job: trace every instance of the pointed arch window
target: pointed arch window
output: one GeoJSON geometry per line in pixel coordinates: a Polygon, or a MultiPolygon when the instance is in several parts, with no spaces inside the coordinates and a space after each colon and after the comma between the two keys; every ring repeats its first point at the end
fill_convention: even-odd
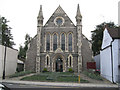
{"type": "Polygon", "coordinates": [[[62,33],[61,38],[61,48],[64,52],[65,48],[65,35],[66,34],[62,33]]]}
{"type": "Polygon", "coordinates": [[[73,67],[73,57],[74,56],[70,55],[68,57],[68,67],[73,67]]]}
{"type": "Polygon", "coordinates": [[[47,67],[49,64],[49,57],[47,55],[47,67]]]}
{"type": "Polygon", "coordinates": [[[72,60],[71,62],[71,55],[69,58],[70,65],[69,63],[70,67],[71,67],[72,60]]]}
{"type": "Polygon", "coordinates": [[[49,55],[46,55],[45,66],[45,67],[49,67],[50,65],[50,59],[49,55]]]}
{"type": "Polygon", "coordinates": [[[50,51],[50,34],[47,34],[46,37],[46,50],[49,51],[50,51]]]}
{"type": "Polygon", "coordinates": [[[56,32],[53,36],[53,50],[55,51],[57,48],[57,36],[56,32]]]}
{"type": "Polygon", "coordinates": [[[69,51],[72,51],[72,33],[70,33],[68,37],[68,47],[69,51]]]}

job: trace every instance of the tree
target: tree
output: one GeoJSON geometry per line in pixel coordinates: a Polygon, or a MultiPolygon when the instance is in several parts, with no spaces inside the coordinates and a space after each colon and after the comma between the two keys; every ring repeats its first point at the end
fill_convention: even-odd
{"type": "Polygon", "coordinates": [[[24,46],[20,45],[19,49],[18,58],[19,59],[23,60],[24,61],[26,57],[26,53],[28,48],[28,44],[29,44],[32,38],[31,38],[29,34],[27,34],[26,33],[25,38],[24,46]]]}
{"type": "Polygon", "coordinates": [[[117,28],[117,26],[113,23],[115,22],[111,22],[107,23],[103,22],[102,24],[96,26],[96,29],[93,31],[91,31],[92,35],[92,45],[93,55],[96,55],[100,53],[100,51],[102,43],[103,36],[103,32],[105,28],[105,25],[107,25],[107,27],[112,28],[117,28]]]}
{"type": "Polygon", "coordinates": [[[7,23],[10,22],[4,17],[2,17],[1,20],[2,34],[2,45],[12,48],[14,46],[12,45],[16,45],[15,44],[13,40],[13,37],[11,33],[11,29],[13,28],[9,27],[7,23]]]}

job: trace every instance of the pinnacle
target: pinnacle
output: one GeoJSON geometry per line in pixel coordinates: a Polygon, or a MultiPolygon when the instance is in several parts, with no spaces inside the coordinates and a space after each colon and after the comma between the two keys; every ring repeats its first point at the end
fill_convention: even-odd
{"type": "Polygon", "coordinates": [[[77,9],[76,18],[80,17],[78,18],[82,18],[82,16],[80,12],[79,3],[77,9]]]}
{"type": "Polygon", "coordinates": [[[39,18],[43,19],[43,14],[42,9],[42,5],[40,5],[40,10],[38,15],[38,19],[39,18]]]}

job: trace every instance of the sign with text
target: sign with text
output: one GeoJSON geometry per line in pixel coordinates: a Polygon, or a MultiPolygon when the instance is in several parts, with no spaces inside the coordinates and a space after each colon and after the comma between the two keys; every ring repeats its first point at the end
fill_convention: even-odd
{"type": "Polygon", "coordinates": [[[87,69],[96,69],[96,62],[87,62],[87,69]]]}

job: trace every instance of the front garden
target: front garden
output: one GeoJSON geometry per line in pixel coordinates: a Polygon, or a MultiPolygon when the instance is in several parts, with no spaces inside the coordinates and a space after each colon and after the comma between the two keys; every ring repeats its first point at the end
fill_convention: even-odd
{"type": "MultiPolygon", "coordinates": [[[[31,81],[35,81],[50,82],[71,82],[78,83],[78,74],[75,74],[75,73],[71,71],[67,72],[47,72],[49,71],[40,72],[39,74],[34,72],[28,71],[23,72],[25,71],[21,72],[18,72],[13,75],[12,75],[8,78],[12,78],[16,77],[14,78],[20,77],[19,80],[31,81]]],[[[92,81],[90,80],[104,81],[102,77],[101,77],[99,73],[97,73],[89,71],[83,71],[80,75],[80,83],[89,83],[92,81]],[[91,80],[89,79],[90,77],[91,79],[91,80]]]]}
{"type": "MultiPolygon", "coordinates": [[[[76,82],[77,84],[78,80],[78,76],[73,73],[67,72],[43,72],[45,73],[41,73],[30,76],[25,77],[20,80],[31,81],[40,81],[53,82],[76,82]]],[[[85,80],[81,78],[80,81],[82,83],[89,83],[89,81],[87,80],[85,80]]]]}

